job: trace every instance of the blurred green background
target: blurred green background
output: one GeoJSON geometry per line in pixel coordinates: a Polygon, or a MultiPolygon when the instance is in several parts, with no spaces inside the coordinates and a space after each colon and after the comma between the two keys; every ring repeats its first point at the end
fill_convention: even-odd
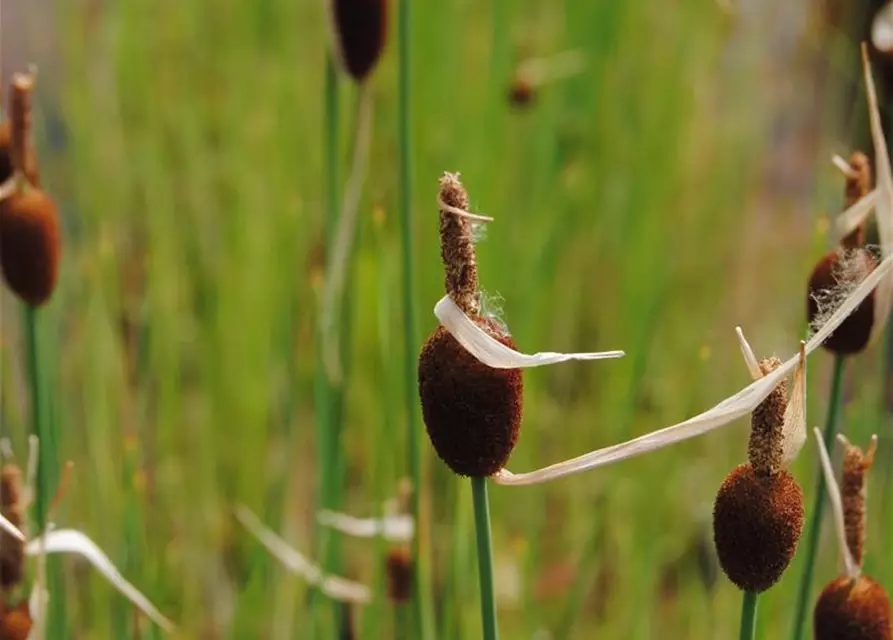
{"type": "MultiPolygon", "coordinates": [[[[41,68],[34,124],[47,188],[60,203],[66,235],[60,283],[42,326],[62,455],[76,464],[57,522],[86,531],[189,638],[334,638],[327,602],[288,574],[232,519],[231,506],[242,501],[311,557],[322,548],[314,522],[320,480],[318,422],[333,407],[340,415],[343,468],[334,475],[345,511],[374,515],[407,473],[399,245],[396,28],[371,82],[374,106],[372,149],[348,291],[348,376],[337,406],[319,406],[316,333],[324,260],[323,101],[328,26],[322,0],[73,1],[3,4],[3,75],[34,61],[41,68]]],[[[444,170],[460,171],[474,210],[496,217],[478,251],[482,287],[503,300],[504,317],[522,351],[626,350],[626,359],[529,371],[521,439],[508,468],[522,472],[662,427],[705,409],[749,381],[732,329],[742,324],[758,355],[791,355],[804,333],[805,281],[842,201],[842,180],[828,160],[865,137],[857,45],[871,2],[848,4],[855,17],[820,3],[683,0],[668,2],[454,0],[415,3],[412,23],[414,264],[418,347],[437,323],[430,310],[444,292],[438,244],[437,179],[444,170]],[[568,50],[581,50],[588,62],[580,75],[541,88],[527,108],[511,107],[506,93],[518,63],[568,50]]],[[[709,523],[713,499],[723,476],[746,456],[747,419],[721,432],[625,463],[537,488],[491,488],[500,627],[505,638],[727,638],[736,635],[741,596],[714,565],[709,523]]],[[[439,638],[478,638],[480,626],[470,490],[438,461],[423,433],[422,531],[439,638]]],[[[882,403],[882,349],[876,347],[849,367],[844,431],[858,443],[879,432],[882,456],[872,476],[867,572],[890,585],[893,516],[881,489],[892,469],[882,403]]],[[[52,559],[63,567],[71,638],[157,637],[101,579],[73,559],[52,559]]],[[[376,602],[352,613],[360,638],[393,637],[394,615],[383,591],[383,544],[342,539],[339,573],[372,585],[376,602]]],[[[2,428],[24,458],[27,408],[17,301],[3,291],[2,428]]],[[[766,639],[787,635],[800,568],[798,560],[761,602],[759,629],[766,639]]],[[[339,191],[351,157],[356,89],[341,78],[339,191]]],[[[823,424],[831,357],[821,353],[810,361],[810,426],[823,424]]],[[[826,522],[815,589],[836,575],[836,547],[826,522]]],[[[811,502],[817,457],[811,442],[794,469],[811,502]]]]}

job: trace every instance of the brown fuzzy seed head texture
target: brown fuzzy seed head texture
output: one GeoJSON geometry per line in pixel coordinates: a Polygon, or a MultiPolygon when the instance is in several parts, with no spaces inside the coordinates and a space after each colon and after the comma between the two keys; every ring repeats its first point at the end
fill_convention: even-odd
{"type": "Polygon", "coordinates": [[[49,299],[56,285],[60,250],[60,233],[57,209],[53,201],[38,188],[26,188],[15,193],[0,203],[0,269],[9,288],[26,303],[34,307],[42,305],[49,299]]]}
{"type": "Polygon", "coordinates": [[[815,640],[891,640],[891,609],[888,595],[882,586],[866,576],[861,576],[855,579],[844,577],[838,578],[827,585],[821,594],[815,606],[813,618],[815,640]]]}
{"type": "MultiPolygon", "coordinates": [[[[823,343],[824,348],[837,355],[851,355],[861,352],[868,344],[871,334],[874,318],[874,292],[872,292],[859,306],[823,343]]],[[[826,299],[830,292],[834,291],[838,288],[841,275],[841,251],[833,251],[822,257],[811,274],[808,285],[807,306],[808,321],[813,327],[820,310],[819,300],[826,299]]],[[[876,260],[866,249],[858,248],[851,251],[861,252],[859,256],[847,260],[862,259],[864,267],[863,277],[872,271],[877,264],[876,260]]]]}
{"type": "Polygon", "coordinates": [[[866,474],[873,461],[873,455],[865,456],[859,447],[850,445],[847,449],[844,456],[843,471],[841,489],[847,545],[856,564],[862,566],[865,535],[865,505],[866,495],[865,486],[866,474]]]}
{"type": "Polygon", "coordinates": [[[384,49],[387,30],[387,0],[331,0],[333,18],[340,58],[346,70],[356,82],[363,82],[374,68],[384,49]]]}
{"type": "Polygon", "coordinates": [[[785,469],[766,477],[755,473],[750,463],[745,463],[734,469],[723,482],[716,498],[713,515],[714,539],[719,562],[729,579],[742,590],[755,593],[763,592],[777,582],[793,557],[802,531],[804,517],[803,494],[795,479],[785,469]]]}
{"type": "MultiPolygon", "coordinates": [[[[25,567],[25,556],[24,543],[4,531],[0,531],[0,589],[8,591],[16,587],[23,579],[25,567]]],[[[0,513],[18,528],[22,527],[24,506],[21,500],[21,473],[16,465],[6,465],[0,472],[0,513]]]]}
{"type": "Polygon", "coordinates": [[[873,185],[871,163],[868,157],[862,152],[856,151],[849,158],[848,163],[855,173],[853,176],[847,176],[845,184],[845,207],[848,208],[870,192],[873,185]]]}
{"type": "MultiPolygon", "coordinates": [[[[517,441],[522,415],[523,389],[521,369],[495,369],[484,364],[464,349],[444,327],[438,327],[423,347],[419,360],[418,377],[423,417],[429,437],[439,457],[456,473],[463,476],[484,477],[494,474],[506,464],[517,441]]],[[[514,348],[512,341],[491,321],[479,317],[477,324],[504,345],[514,348]]]]}
{"type": "Polygon", "coordinates": [[[29,604],[27,599],[23,599],[13,608],[9,609],[4,605],[0,611],[0,640],[28,640],[32,625],[32,620],[30,616],[29,604]]]}
{"type": "MultiPolygon", "coordinates": [[[[471,223],[468,219],[450,212],[440,211],[441,256],[445,269],[445,289],[457,305],[468,315],[475,315],[479,310],[479,287],[476,258],[471,223]]],[[[470,208],[468,195],[455,174],[445,173],[440,180],[440,199],[447,205],[466,211],[470,208]]]]}
{"type": "MultiPolygon", "coordinates": [[[[785,378],[753,411],[751,421],[751,430],[748,448],[748,456],[755,472],[760,475],[771,475],[782,468],[783,456],[783,436],[784,416],[787,405],[788,384],[785,378]]],[[[782,364],[780,358],[773,357],[759,361],[760,368],[765,376],[782,364]]]]}
{"type": "Polygon", "coordinates": [[[398,605],[406,604],[411,600],[412,594],[413,563],[410,550],[404,547],[398,547],[391,550],[387,555],[386,562],[387,592],[391,602],[398,605]]]}

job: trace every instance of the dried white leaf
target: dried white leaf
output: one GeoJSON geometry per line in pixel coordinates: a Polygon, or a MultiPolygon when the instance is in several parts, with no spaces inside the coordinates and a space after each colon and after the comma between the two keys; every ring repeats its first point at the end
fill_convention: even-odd
{"type": "Polygon", "coordinates": [[[26,536],[12,523],[4,516],[0,513],[0,526],[6,533],[23,542],[26,542],[26,536]]]}
{"type": "Polygon", "coordinates": [[[749,343],[743,333],[742,327],[735,327],[736,334],[741,352],[753,380],[757,380],[763,376],[759,363],[749,343]]]}
{"type": "Polygon", "coordinates": [[[320,524],[334,529],[345,534],[361,538],[371,538],[379,536],[390,542],[406,543],[412,541],[414,534],[414,522],[411,516],[404,514],[397,514],[389,515],[383,518],[359,518],[343,513],[325,510],[318,512],[317,519],[320,524]]]}
{"type": "Polygon", "coordinates": [[[433,309],[440,322],[466,350],[483,363],[493,368],[502,369],[525,368],[541,366],[574,360],[595,360],[617,358],[625,355],[623,351],[612,351],[596,353],[564,353],[542,352],[531,355],[521,353],[504,345],[489,335],[467,316],[452,300],[449,296],[444,296],[433,309]]]}
{"type": "MultiPolygon", "coordinates": [[[[514,474],[504,468],[492,477],[499,484],[518,486],[543,483],[566,476],[590,470],[669,446],[700,435],[729,424],[752,411],[774,390],[784,377],[790,374],[799,365],[801,355],[797,353],[784,362],[781,366],[704,412],[685,421],[622,443],[603,448],[529,473],[514,474]]],[[[893,256],[886,258],[854,288],[837,309],[805,345],[804,352],[807,356],[815,351],[893,269],[893,256]]]]}
{"type": "Polygon", "coordinates": [[[783,464],[787,465],[794,461],[801,450],[807,438],[806,417],[806,364],[805,343],[801,343],[800,363],[794,373],[791,395],[785,411],[782,434],[783,434],[783,464]]]}
{"type": "Polygon", "coordinates": [[[159,612],[146,597],[122,576],[111,561],[91,539],[81,532],[73,529],[61,529],[47,532],[40,537],[29,541],[25,549],[27,556],[37,556],[42,554],[65,553],[80,555],[93,565],[116,589],[165,631],[170,632],[174,630],[174,624],[159,612]]]}
{"type": "Polygon", "coordinates": [[[275,557],[290,571],[300,576],[309,583],[319,587],[327,596],[340,601],[364,604],[371,601],[371,592],[365,585],[335,576],[324,575],[321,569],[305,557],[263,524],[247,507],[241,505],[233,509],[237,518],[267,549],[275,557]]]}
{"type": "Polygon", "coordinates": [[[817,428],[813,428],[818,448],[828,496],[832,509],[832,514],[839,546],[841,558],[844,564],[847,577],[852,578],[858,577],[860,569],[853,558],[847,543],[842,500],[839,488],[827,450],[823,441],[821,431],[817,428]]]}
{"type": "Polygon", "coordinates": [[[839,238],[844,238],[865,222],[868,217],[874,210],[876,205],[878,190],[874,189],[837,216],[835,223],[836,231],[839,238]]]}
{"type": "MultiPolygon", "coordinates": [[[[866,48],[863,44],[862,50],[863,66],[867,92],[872,139],[875,152],[876,175],[877,187],[876,218],[882,254],[887,257],[893,254],[893,175],[879,112],[877,97],[866,48]]],[[[893,302],[893,278],[886,278],[878,287],[875,296],[871,341],[875,340],[883,333],[893,302]]]]}
{"type": "Polygon", "coordinates": [[[872,23],[871,34],[872,44],[880,51],[884,53],[889,53],[893,52],[893,2],[888,2],[876,13],[872,23]]]}

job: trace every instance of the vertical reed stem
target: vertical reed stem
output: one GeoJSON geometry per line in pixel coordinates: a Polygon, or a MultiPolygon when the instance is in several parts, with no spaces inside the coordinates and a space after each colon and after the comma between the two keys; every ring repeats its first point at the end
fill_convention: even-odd
{"type": "Polygon", "coordinates": [[[486,478],[472,478],[473,502],[474,506],[479,573],[482,625],[483,632],[482,636],[484,640],[497,640],[498,636],[494,584],[490,522],[486,478]]]}
{"type": "MultiPolygon", "coordinates": [[[[810,599],[811,587],[825,501],[825,482],[820,468],[817,475],[815,496],[805,544],[804,568],[798,592],[793,631],[791,636],[792,640],[802,640],[806,626],[807,610],[810,599]]],[[[836,355],[833,370],[829,403],[823,437],[826,448],[831,450],[835,438],[837,421],[842,393],[842,383],[845,366],[845,357],[836,355]]]]}
{"type": "MultiPolygon", "coordinates": [[[[46,387],[43,369],[41,365],[38,336],[38,310],[30,305],[24,304],[23,309],[23,321],[25,333],[28,380],[30,394],[31,432],[37,437],[39,442],[34,507],[35,533],[45,531],[51,502],[55,489],[57,464],[56,445],[54,435],[47,420],[45,391],[46,387]]],[[[56,637],[64,628],[64,609],[60,607],[65,595],[60,591],[61,583],[58,577],[51,574],[49,587],[53,587],[54,591],[49,610],[41,612],[46,622],[45,629],[48,637],[56,637]],[[60,606],[52,606],[53,601],[60,601],[60,606]]]]}
{"type": "Polygon", "coordinates": [[[760,594],[745,591],[743,594],[741,622],[739,640],[754,640],[755,634],[758,604],[758,595],[760,594]]]}
{"type": "Polygon", "coordinates": [[[418,402],[416,384],[416,356],[418,349],[417,333],[415,322],[413,246],[412,201],[412,171],[411,110],[410,106],[411,86],[410,51],[411,0],[400,0],[398,14],[398,106],[399,172],[400,198],[399,202],[403,313],[404,390],[407,419],[407,450],[409,471],[412,483],[411,513],[416,523],[416,534],[412,541],[413,569],[413,606],[414,638],[427,639],[432,633],[425,566],[422,552],[424,548],[423,537],[424,528],[421,520],[420,497],[423,491],[422,467],[419,440],[418,402]]]}

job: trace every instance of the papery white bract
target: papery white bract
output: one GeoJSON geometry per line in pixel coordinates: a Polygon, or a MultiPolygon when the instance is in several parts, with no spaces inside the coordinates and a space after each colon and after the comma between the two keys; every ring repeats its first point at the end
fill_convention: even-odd
{"type": "Polygon", "coordinates": [[[364,604],[371,601],[371,591],[364,585],[336,576],[324,575],[320,567],[310,561],[267,527],[245,506],[239,505],[234,510],[236,517],[267,549],[274,556],[290,571],[300,576],[310,584],[317,586],[328,596],[340,601],[364,604]]]}
{"type": "Polygon", "coordinates": [[[832,507],[832,513],[841,556],[845,567],[846,577],[855,578],[860,575],[860,568],[853,558],[847,542],[844,515],[841,494],[833,469],[828,452],[824,443],[821,432],[818,428],[813,428],[817,443],[829,501],[832,507]]]}
{"type": "Polygon", "coordinates": [[[324,510],[317,513],[317,519],[320,524],[334,529],[342,533],[356,537],[369,538],[380,536],[389,542],[406,543],[412,541],[414,534],[414,522],[412,516],[405,514],[395,514],[387,515],[382,518],[359,518],[343,513],[324,510]]]}
{"type": "Polygon", "coordinates": [[[857,201],[843,212],[837,216],[835,223],[836,233],[841,238],[848,236],[857,228],[864,223],[867,218],[874,210],[877,202],[878,190],[874,189],[857,201]]]}
{"type": "Polygon", "coordinates": [[[606,447],[529,473],[514,474],[504,468],[492,477],[496,483],[516,486],[537,484],[597,468],[665,447],[695,437],[724,426],[753,411],[777,386],[781,380],[797,368],[803,356],[807,356],[819,348],[823,343],[893,269],[893,255],[886,258],[853,289],[829,318],[805,344],[800,352],[783,362],[781,366],[704,412],[682,422],[619,444],[606,447]]]}
{"type": "Polygon", "coordinates": [[[806,419],[806,365],[805,342],[801,342],[800,363],[794,373],[791,395],[785,410],[782,435],[783,439],[783,446],[782,463],[787,465],[793,462],[803,447],[807,438],[806,419]]]}
{"type": "Polygon", "coordinates": [[[170,632],[174,630],[174,624],[159,612],[144,595],[123,577],[111,561],[91,539],[81,532],[73,529],[49,530],[41,536],[28,542],[25,548],[26,556],[38,556],[42,554],[63,553],[75,554],[84,558],[108,580],[116,589],[165,631],[170,632]]]}
{"type": "Polygon", "coordinates": [[[470,353],[483,363],[493,368],[502,369],[527,368],[547,365],[574,360],[593,360],[617,358],[625,355],[623,351],[612,351],[596,353],[564,353],[542,352],[531,355],[518,352],[497,341],[470,319],[454,301],[447,295],[438,302],[434,309],[434,313],[444,328],[470,353]]]}

